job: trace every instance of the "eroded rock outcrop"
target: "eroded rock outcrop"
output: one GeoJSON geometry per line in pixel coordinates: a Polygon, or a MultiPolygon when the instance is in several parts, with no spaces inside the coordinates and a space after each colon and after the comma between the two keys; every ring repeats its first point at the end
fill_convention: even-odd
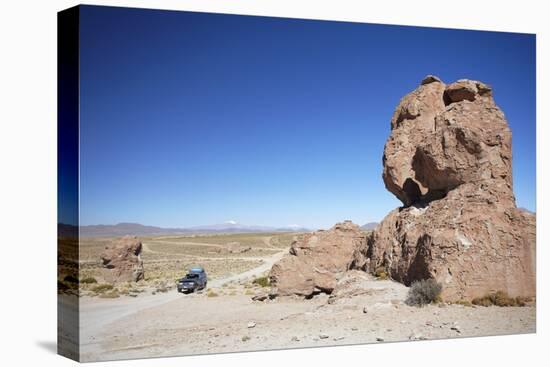
{"type": "Polygon", "coordinates": [[[418,88],[403,98],[398,105],[391,120],[391,134],[385,145],[383,160],[383,180],[386,187],[405,205],[390,212],[367,238],[351,223],[339,224],[329,231],[306,235],[292,245],[291,254],[273,266],[270,276],[276,295],[296,295],[309,296],[319,292],[332,293],[340,280],[347,287],[344,271],[352,269],[376,273],[383,270],[395,280],[407,285],[417,280],[433,278],[443,284],[443,299],[450,301],[462,299],[468,300],[496,291],[505,291],[511,296],[535,296],[535,214],[516,208],[512,185],[512,164],[511,133],[504,115],[494,101],[491,87],[479,81],[462,80],[446,85],[436,76],[427,76],[418,88]]]}
{"type": "Polygon", "coordinates": [[[131,236],[126,236],[122,238],[114,241],[113,243],[107,246],[100,256],[101,263],[104,268],[102,274],[105,280],[112,283],[121,282],[136,282],[144,278],[144,274],[143,263],[141,259],[142,244],[137,237],[131,236]]]}
{"type": "Polygon", "coordinates": [[[427,77],[417,89],[403,98],[397,107],[391,122],[391,134],[385,146],[383,179],[388,190],[403,202],[404,206],[391,212],[371,235],[364,247],[357,250],[353,266],[372,272],[383,266],[392,278],[407,285],[418,279],[435,278],[444,285],[443,297],[449,300],[469,299],[497,290],[503,290],[514,296],[535,296],[535,215],[516,208],[512,187],[512,166],[511,133],[503,113],[494,102],[491,87],[477,81],[463,80],[447,85],[435,77],[427,77]]]}
{"type": "Polygon", "coordinates": [[[442,96],[446,86],[436,77],[428,75],[422,82],[421,86],[401,100],[395,111],[391,120],[392,133],[385,145],[383,160],[383,179],[387,189],[406,205],[409,205],[427,192],[427,188],[417,181],[412,166],[412,162],[417,147],[427,131],[432,131],[434,127],[434,117],[446,108],[442,96]]]}
{"type": "Polygon", "coordinates": [[[308,297],[321,292],[331,293],[335,286],[339,276],[349,269],[355,250],[366,245],[366,237],[359,227],[349,221],[337,224],[327,231],[318,231],[304,235],[292,243],[289,253],[273,266],[269,275],[273,294],[281,296],[295,295],[308,297]]]}

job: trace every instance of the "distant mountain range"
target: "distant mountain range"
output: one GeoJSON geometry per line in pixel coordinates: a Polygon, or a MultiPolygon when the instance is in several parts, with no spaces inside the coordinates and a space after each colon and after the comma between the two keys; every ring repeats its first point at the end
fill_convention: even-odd
{"type": "Polygon", "coordinates": [[[377,227],[378,223],[379,222],[369,222],[360,227],[363,230],[373,230],[377,227]]]}
{"type": "MultiPolygon", "coordinates": [[[[92,225],[80,226],[80,235],[83,237],[118,237],[128,235],[144,236],[165,235],[188,234],[228,233],[243,233],[266,232],[309,232],[310,230],[306,228],[294,225],[282,227],[277,227],[250,225],[239,224],[239,223],[232,221],[224,223],[181,228],[166,228],[153,226],[149,226],[136,223],[120,223],[113,225],[92,225]]],[[[76,226],[64,224],[58,224],[58,231],[60,236],[74,236],[77,230],[76,226]]]]}

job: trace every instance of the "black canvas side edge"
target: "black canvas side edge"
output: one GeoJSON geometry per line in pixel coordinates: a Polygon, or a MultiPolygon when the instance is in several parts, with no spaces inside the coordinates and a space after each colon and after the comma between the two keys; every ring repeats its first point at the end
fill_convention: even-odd
{"type": "Polygon", "coordinates": [[[57,348],[58,354],[77,361],[80,359],[79,316],[79,177],[79,18],[80,12],[79,7],[74,7],[58,13],[57,20],[58,30],[57,38],[58,46],[57,76],[58,88],[57,101],[58,123],[57,142],[58,184],[58,267],[57,284],[58,306],[58,329],[57,348]]]}

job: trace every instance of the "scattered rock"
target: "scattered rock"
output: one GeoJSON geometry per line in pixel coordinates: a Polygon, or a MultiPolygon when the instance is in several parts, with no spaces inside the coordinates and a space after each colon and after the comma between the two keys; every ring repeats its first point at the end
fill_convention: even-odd
{"type": "Polygon", "coordinates": [[[293,336],[291,339],[291,341],[296,342],[300,341],[300,340],[297,336],[293,336]]]}
{"type": "Polygon", "coordinates": [[[414,331],[413,332],[409,337],[409,340],[413,341],[416,340],[427,340],[427,338],[423,336],[420,332],[414,331]]]}
{"type": "Polygon", "coordinates": [[[102,275],[106,282],[114,283],[125,282],[136,282],[144,279],[144,272],[143,263],[141,259],[142,244],[136,236],[127,236],[113,241],[110,245],[106,246],[100,257],[102,268],[102,275]]]}
{"type": "Polygon", "coordinates": [[[450,329],[456,331],[457,333],[461,333],[460,327],[459,326],[457,322],[456,321],[450,329]]]}
{"type": "Polygon", "coordinates": [[[329,337],[329,335],[324,333],[323,333],[319,335],[319,338],[322,339],[328,339],[329,337]]]}
{"type": "Polygon", "coordinates": [[[254,301],[264,301],[268,299],[269,297],[269,295],[265,293],[264,293],[253,296],[252,299],[254,301]]]}
{"type": "Polygon", "coordinates": [[[384,340],[384,338],[380,337],[376,337],[376,341],[379,342],[383,342],[384,340]]]}
{"type": "Polygon", "coordinates": [[[363,308],[363,313],[366,314],[368,313],[368,310],[366,306],[364,307],[363,308]]]}
{"type": "Polygon", "coordinates": [[[254,322],[250,322],[247,324],[247,328],[254,328],[256,325],[256,323],[254,322]]]}
{"type": "Polygon", "coordinates": [[[333,338],[334,341],[339,341],[345,339],[345,338],[344,336],[341,336],[333,338]]]}

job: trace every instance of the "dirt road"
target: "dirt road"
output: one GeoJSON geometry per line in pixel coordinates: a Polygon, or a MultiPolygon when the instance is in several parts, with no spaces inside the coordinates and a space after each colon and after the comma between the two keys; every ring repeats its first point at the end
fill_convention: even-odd
{"type": "MultiPolygon", "coordinates": [[[[176,291],[171,291],[167,293],[162,293],[141,295],[135,298],[127,297],[113,299],[91,298],[87,297],[81,299],[80,308],[80,338],[83,353],[94,353],[101,352],[99,335],[103,332],[108,329],[108,325],[118,320],[149,308],[157,307],[175,300],[180,299],[184,296],[176,291]]],[[[257,267],[245,272],[213,280],[209,282],[209,288],[219,288],[230,282],[236,282],[261,275],[268,270],[289,250],[285,249],[271,256],[262,258],[263,263],[257,267]]]]}

